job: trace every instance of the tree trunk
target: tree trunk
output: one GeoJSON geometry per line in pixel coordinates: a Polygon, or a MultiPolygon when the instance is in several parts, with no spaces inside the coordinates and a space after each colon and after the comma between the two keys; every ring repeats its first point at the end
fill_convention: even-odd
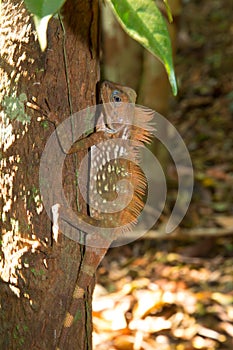
{"type": "MultiPolygon", "coordinates": [[[[1,68],[0,72],[1,86],[0,96],[1,106],[1,131],[2,145],[1,168],[1,218],[0,289],[0,350],[23,349],[54,349],[62,327],[63,321],[73,290],[82,258],[82,246],[64,236],[60,237],[59,244],[53,241],[51,234],[51,223],[42,205],[39,188],[39,172],[40,158],[47,139],[54,130],[52,121],[61,122],[73,113],[88,106],[96,104],[96,87],[99,77],[98,42],[98,0],[68,0],[62,10],[62,15],[51,20],[48,29],[48,46],[44,54],[40,51],[31,17],[20,0],[7,0],[2,3],[1,26],[1,68]]],[[[66,349],[91,349],[92,326],[91,317],[91,303],[93,284],[87,291],[80,307],[80,320],[73,329],[69,337],[66,349]]],[[[76,162],[70,155],[66,161],[63,171],[64,175],[64,188],[71,204],[75,208],[76,200],[75,172],[76,162]]],[[[81,207],[85,209],[85,205],[81,202],[81,207]]]]}

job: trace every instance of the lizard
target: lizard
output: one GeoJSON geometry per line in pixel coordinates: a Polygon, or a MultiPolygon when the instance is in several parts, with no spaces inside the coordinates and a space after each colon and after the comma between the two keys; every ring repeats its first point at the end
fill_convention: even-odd
{"type": "Polygon", "coordinates": [[[151,123],[154,115],[153,110],[140,106],[136,106],[136,92],[131,88],[107,81],[104,81],[100,89],[100,97],[103,104],[102,112],[99,114],[94,132],[76,141],[71,147],[67,154],[72,154],[84,149],[89,149],[91,154],[89,173],[89,197],[90,215],[78,214],[81,219],[91,224],[96,230],[101,232],[101,228],[112,228],[111,234],[95,234],[95,239],[98,239],[98,247],[93,246],[93,238],[91,234],[86,234],[86,248],[69,308],[66,314],[57,345],[56,350],[64,350],[70,327],[74,324],[75,316],[79,302],[85,294],[85,290],[90,283],[99,265],[113,241],[125,232],[132,230],[143,207],[143,197],[146,192],[146,182],[145,175],[141,170],[139,164],[138,149],[151,141],[154,129],[151,123]],[[123,186],[118,186],[120,180],[128,180],[123,182],[123,186]],[[133,193],[130,192],[133,185],[133,193]],[[117,199],[120,193],[119,202],[117,199]]]}

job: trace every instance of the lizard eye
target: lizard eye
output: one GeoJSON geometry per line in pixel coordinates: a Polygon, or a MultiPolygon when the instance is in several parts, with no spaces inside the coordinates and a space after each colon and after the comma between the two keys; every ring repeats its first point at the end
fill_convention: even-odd
{"type": "Polygon", "coordinates": [[[114,90],[111,95],[111,100],[114,102],[118,103],[122,101],[120,95],[119,97],[120,92],[118,90],[114,90]]]}

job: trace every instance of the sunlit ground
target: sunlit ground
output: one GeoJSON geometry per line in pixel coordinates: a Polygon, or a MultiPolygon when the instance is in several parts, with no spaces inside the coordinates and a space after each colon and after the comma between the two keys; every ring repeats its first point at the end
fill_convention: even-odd
{"type": "Polygon", "coordinates": [[[217,349],[232,349],[233,345],[233,263],[232,250],[230,256],[223,256],[223,252],[230,239],[220,239],[215,250],[209,258],[193,257],[186,256],[187,249],[180,243],[177,249],[183,247],[183,254],[173,253],[168,253],[164,250],[158,251],[154,248],[140,255],[147,242],[136,243],[132,250],[132,256],[129,252],[129,248],[121,249],[122,256],[119,249],[111,252],[100,269],[98,278],[102,285],[98,284],[95,290],[93,305],[94,334],[93,338],[95,350],[115,349],[149,350],[156,349],[160,350],[217,349]]]}

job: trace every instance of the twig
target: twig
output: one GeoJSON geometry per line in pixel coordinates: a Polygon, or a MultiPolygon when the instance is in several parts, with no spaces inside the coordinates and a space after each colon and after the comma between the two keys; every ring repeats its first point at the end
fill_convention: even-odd
{"type": "MultiPolygon", "coordinates": [[[[151,230],[149,231],[145,234],[140,237],[140,232],[136,233],[135,236],[135,241],[139,236],[140,238],[141,239],[147,240],[158,239],[169,239],[167,240],[176,239],[185,239],[189,238],[208,237],[219,237],[233,235],[233,227],[225,228],[218,228],[214,227],[212,228],[208,228],[200,227],[202,228],[188,229],[184,229],[180,228],[176,229],[173,233],[169,234],[166,234],[162,229],[160,230],[151,230]]],[[[130,240],[132,240],[134,236],[132,233],[130,235],[130,240]]],[[[128,239],[129,237],[127,236],[124,238],[128,239]]]]}

